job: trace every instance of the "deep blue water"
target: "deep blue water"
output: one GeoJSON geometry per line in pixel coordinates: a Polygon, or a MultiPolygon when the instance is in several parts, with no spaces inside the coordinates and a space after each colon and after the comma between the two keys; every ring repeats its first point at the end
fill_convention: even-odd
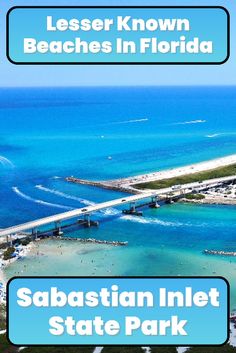
{"type": "MultiPolygon", "coordinates": [[[[72,208],[81,207],[88,202],[97,202],[119,197],[119,193],[66,183],[63,178],[70,175],[91,179],[107,179],[144,173],[188,164],[236,153],[236,88],[229,87],[223,88],[148,88],[144,88],[16,89],[1,89],[0,102],[0,228],[56,213],[72,208]]],[[[233,282],[236,271],[235,259],[207,257],[201,253],[206,248],[225,250],[236,250],[235,232],[236,207],[216,206],[170,205],[157,210],[146,210],[142,219],[131,217],[121,218],[118,210],[111,210],[95,216],[102,222],[100,228],[91,230],[77,230],[81,236],[95,236],[102,239],[129,240],[128,249],[115,250],[111,253],[123,260],[117,265],[116,273],[134,275],[190,274],[223,275],[231,281],[236,296],[236,288],[233,282]]]]}

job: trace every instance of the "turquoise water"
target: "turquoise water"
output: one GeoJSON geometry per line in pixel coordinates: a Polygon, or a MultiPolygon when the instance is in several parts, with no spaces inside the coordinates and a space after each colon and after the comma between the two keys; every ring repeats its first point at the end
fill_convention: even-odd
{"type": "MultiPolygon", "coordinates": [[[[63,178],[69,175],[92,179],[107,179],[149,172],[183,165],[235,153],[236,131],[235,117],[236,99],[236,88],[162,88],[137,88],[32,89],[1,90],[0,101],[1,128],[0,133],[0,228],[56,213],[72,208],[81,207],[91,202],[98,202],[122,196],[118,193],[66,183],[63,178]]],[[[167,205],[157,210],[146,209],[142,218],[121,216],[119,209],[110,209],[93,216],[100,221],[99,229],[71,229],[67,234],[102,239],[129,241],[128,247],[114,248],[109,246],[49,241],[40,243],[29,257],[10,266],[6,271],[8,278],[16,274],[33,275],[195,275],[222,275],[229,279],[232,289],[232,308],[236,308],[236,259],[206,256],[202,253],[204,249],[235,250],[236,208],[230,206],[182,205],[167,205]]]]}

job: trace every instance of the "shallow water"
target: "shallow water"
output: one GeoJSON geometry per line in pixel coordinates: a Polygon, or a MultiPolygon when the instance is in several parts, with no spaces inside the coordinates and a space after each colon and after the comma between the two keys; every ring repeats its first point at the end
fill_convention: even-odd
{"type": "MultiPolygon", "coordinates": [[[[143,173],[192,163],[235,153],[236,129],[234,119],[236,89],[232,88],[213,89],[167,88],[161,90],[153,88],[126,89],[93,89],[2,90],[0,98],[1,139],[0,148],[0,228],[97,202],[120,197],[120,193],[67,183],[63,178],[69,175],[93,179],[107,179],[143,173]]],[[[159,210],[144,209],[144,217],[121,216],[121,209],[109,209],[92,216],[101,223],[99,228],[83,229],[72,228],[66,235],[111,240],[128,241],[128,247],[120,247],[59,241],[40,242],[30,256],[13,264],[5,270],[8,278],[14,275],[157,275],[222,275],[230,281],[232,290],[232,308],[236,308],[236,286],[235,282],[236,258],[203,255],[203,249],[235,251],[236,207],[227,206],[165,205],[159,210]]]]}

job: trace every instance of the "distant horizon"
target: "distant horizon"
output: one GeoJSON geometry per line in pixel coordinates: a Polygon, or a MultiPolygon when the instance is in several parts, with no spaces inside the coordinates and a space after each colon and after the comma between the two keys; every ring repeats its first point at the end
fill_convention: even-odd
{"type": "Polygon", "coordinates": [[[180,85],[176,84],[168,85],[156,85],[152,84],[148,85],[139,85],[135,84],[133,85],[76,85],[71,85],[61,86],[57,85],[53,86],[49,85],[42,86],[38,85],[32,86],[0,86],[0,90],[3,89],[29,89],[46,88],[44,89],[53,88],[61,88],[59,89],[66,88],[92,88],[96,89],[103,88],[149,88],[147,87],[156,88],[186,88],[184,87],[191,88],[198,88],[202,87],[215,88],[224,88],[229,87],[227,88],[235,87],[236,89],[236,84],[220,84],[216,85],[206,84],[192,84],[180,85]]]}
{"type": "MultiPolygon", "coordinates": [[[[5,49],[6,42],[6,14],[10,8],[19,4],[19,0],[13,0],[10,2],[3,2],[0,6],[0,17],[1,43],[2,49],[0,53],[0,88],[47,87],[113,87],[179,87],[202,86],[223,87],[236,85],[236,42],[233,40],[236,35],[236,22],[235,18],[236,10],[236,3],[219,0],[214,0],[214,6],[225,6],[230,13],[231,21],[231,54],[229,59],[225,64],[219,65],[127,65],[77,65],[14,65],[7,60],[5,49]]],[[[96,5],[122,6],[127,5],[127,1],[123,0],[103,0],[102,5],[100,0],[81,0],[79,4],[87,6],[96,5]]],[[[63,0],[52,0],[50,4],[52,6],[69,5],[63,0]]],[[[145,5],[164,5],[160,0],[147,0],[145,5]]],[[[182,0],[181,6],[187,6],[196,5],[192,0],[182,0]]],[[[143,0],[131,0],[128,5],[143,5],[143,0]]],[[[205,0],[198,0],[197,6],[209,6],[209,1],[205,0]]],[[[24,0],[24,6],[35,6],[35,1],[31,0],[24,0]]],[[[173,6],[173,1],[165,0],[165,6],[173,6]]],[[[70,6],[78,5],[78,1],[70,0],[70,6]]],[[[41,5],[50,5],[44,1],[41,5]]]]}

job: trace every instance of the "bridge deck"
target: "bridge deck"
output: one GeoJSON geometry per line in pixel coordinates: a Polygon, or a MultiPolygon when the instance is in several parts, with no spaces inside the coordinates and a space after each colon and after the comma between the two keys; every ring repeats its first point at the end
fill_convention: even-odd
{"type": "Polygon", "coordinates": [[[108,208],[115,207],[122,205],[140,201],[148,198],[162,196],[160,195],[165,195],[171,192],[178,193],[184,191],[187,193],[191,193],[194,188],[200,190],[221,183],[228,182],[236,180],[236,176],[231,176],[229,177],[220,178],[208,180],[200,183],[198,182],[181,185],[178,190],[174,190],[172,187],[163,189],[146,191],[141,194],[129,196],[117,199],[96,204],[96,205],[84,207],[51,216],[46,217],[14,226],[4,229],[0,229],[0,237],[22,232],[27,230],[34,229],[44,226],[51,223],[64,221],[73,218],[90,214],[97,211],[108,208]]]}

